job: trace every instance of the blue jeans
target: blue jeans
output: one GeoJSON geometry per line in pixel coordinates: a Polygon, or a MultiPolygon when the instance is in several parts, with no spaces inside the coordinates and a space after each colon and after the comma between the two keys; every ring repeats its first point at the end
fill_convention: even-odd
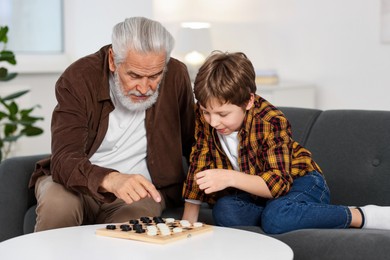
{"type": "Polygon", "coordinates": [[[348,206],[330,205],[329,189],[323,177],[320,173],[313,171],[304,176],[295,179],[290,191],[285,195],[275,199],[266,200],[256,199],[248,193],[240,193],[223,197],[219,199],[213,208],[213,215],[214,223],[219,226],[261,226],[264,232],[271,234],[278,234],[298,229],[321,228],[349,228],[351,221],[351,213],[348,206]]]}

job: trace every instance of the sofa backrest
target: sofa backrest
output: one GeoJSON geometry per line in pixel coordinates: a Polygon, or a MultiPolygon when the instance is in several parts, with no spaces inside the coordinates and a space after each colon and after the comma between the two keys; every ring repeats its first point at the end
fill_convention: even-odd
{"type": "Polygon", "coordinates": [[[350,110],[331,110],[320,112],[307,132],[301,129],[306,129],[312,118],[304,118],[293,113],[306,113],[310,114],[312,110],[307,111],[286,109],[282,108],[292,125],[293,132],[298,129],[299,139],[304,140],[303,145],[312,152],[313,157],[323,171],[331,192],[331,203],[336,204],[361,206],[367,204],[390,205],[390,111],[350,110]],[[306,136],[301,137],[302,133],[306,136]]]}
{"type": "Polygon", "coordinates": [[[291,125],[293,138],[295,140],[304,146],[305,145],[310,132],[315,122],[318,117],[322,112],[321,110],[315,109],[298,108],[290,107],[278,107],[285,115],[288,119],[291,125]]]}

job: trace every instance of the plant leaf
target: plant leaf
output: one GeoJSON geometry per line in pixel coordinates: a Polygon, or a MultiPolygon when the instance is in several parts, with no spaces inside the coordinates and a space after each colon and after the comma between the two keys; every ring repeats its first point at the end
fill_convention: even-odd
{"type": "Polygon", "coordinates": [[[9,29],[8,30],[8,26],[1,26],[0,29],[0,42],[6,43],[8,42],[7,33],[9,29]]]}
{"type": "Polygon", "coordinates": [[[8,114],[7,114],[2,111],[0,111],[0,120],[6,117],[8,117],[8,114]]]}
{"type": "Polygon", "coordinates": [[[34,136],[39,135],[43,133],[43,129],[38,127],[30,126],[28,126],[24,128],[21,132],[21,134],[23,134],[27,136],[34,136]]]}
{"type": "Polygon", "coordinates": [[[20,91],[9,95],[3,98],[0,99],[4,101],[15,99],[19,97],[24,95],[30,91],[31,90],[23,90],[25,91],[20,91]]]}
{"type": "Polygon", "coordinates": [[[8,107],[10,114],[9,116],[16,119],[16,116],[19,110],[18,105],[17,106],[16,102],[12,101],[9,105],[8,107]]]}
{"type": "Polygon", "coordinates": [[[0,81],[9,81],[16,77],[18,74],[19,73],[8,73],[3,77],[4,76],[0,76],[0,81]]]}
{"type": "MultiPolygon", "coordinates": [[[[11,137],[13,133],[17,130],[17,125],[10,123],[6,123],[4,127],[4,135],[7,137],[11,137]]],[[[6,138],[3,139],[6,140],[6,138]]]]}
{"type": "Polygon", "coordinates": [[[11,51],[6,50],[2,50],[1,52],[0,50],[0,61],[5,61],[13,65],[15,65],[17,63],[16,60],[14,53],[11,51]]]}
{"type": "Polygon", "coordinates": [[[8,70],[6,68],[2,67],[0,69],[0,78],[5,78],[7,76],[8,72],[8,70]]]}

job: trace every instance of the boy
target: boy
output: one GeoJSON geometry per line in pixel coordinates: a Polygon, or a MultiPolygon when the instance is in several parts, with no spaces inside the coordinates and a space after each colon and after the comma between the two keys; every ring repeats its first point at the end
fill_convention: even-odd
{"type": "Polygon", "coordinates": [[[214,52],[200,68],[195,80],[194,91],[197,100],[196,115],[195,143],[192,148],[188,176],[183,188],[183,196],[186,202],[182,218],[193,222],[197,221],[201,201],[214,204],[213,211],[214,224],[221,226],[261,226],[266,233],[277,234],[303,228],[369,228],[390,229],[390,207],[380,207],[372,205],[359,208],[350,208],[346,206],[330,205],[329,190],[320,168],[312,158],[310,152],[292,139],[291,126],[282,112],[260,96],[256,95],[255,72],[252,64],[244,53],[230,53],[214,52]]]}

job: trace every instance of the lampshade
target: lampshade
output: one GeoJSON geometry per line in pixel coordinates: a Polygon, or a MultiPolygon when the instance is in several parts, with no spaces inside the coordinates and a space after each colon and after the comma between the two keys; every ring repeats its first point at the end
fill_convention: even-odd
{"type": "Polygon", "coordinates": [[[177,48],[176,50],[180,56],[182,56],[184,61],[189,69],[191,78],[194,78],[198,68],[201,65],[212,50],[210,31],[209,27],[201,27],[187,26],[182,26],[179,30],[177,40],[177,48]]]}
{"type": "Polygon", "coordinates": [[[207,53],[211,51],[211,40],[209,28],[203,28],[195,29],[187,27],[180,27],[178,34],[177,44],[178,42],[177,51],[181,53],[187,53],[195,50],[202,53],[207,53]]]}

